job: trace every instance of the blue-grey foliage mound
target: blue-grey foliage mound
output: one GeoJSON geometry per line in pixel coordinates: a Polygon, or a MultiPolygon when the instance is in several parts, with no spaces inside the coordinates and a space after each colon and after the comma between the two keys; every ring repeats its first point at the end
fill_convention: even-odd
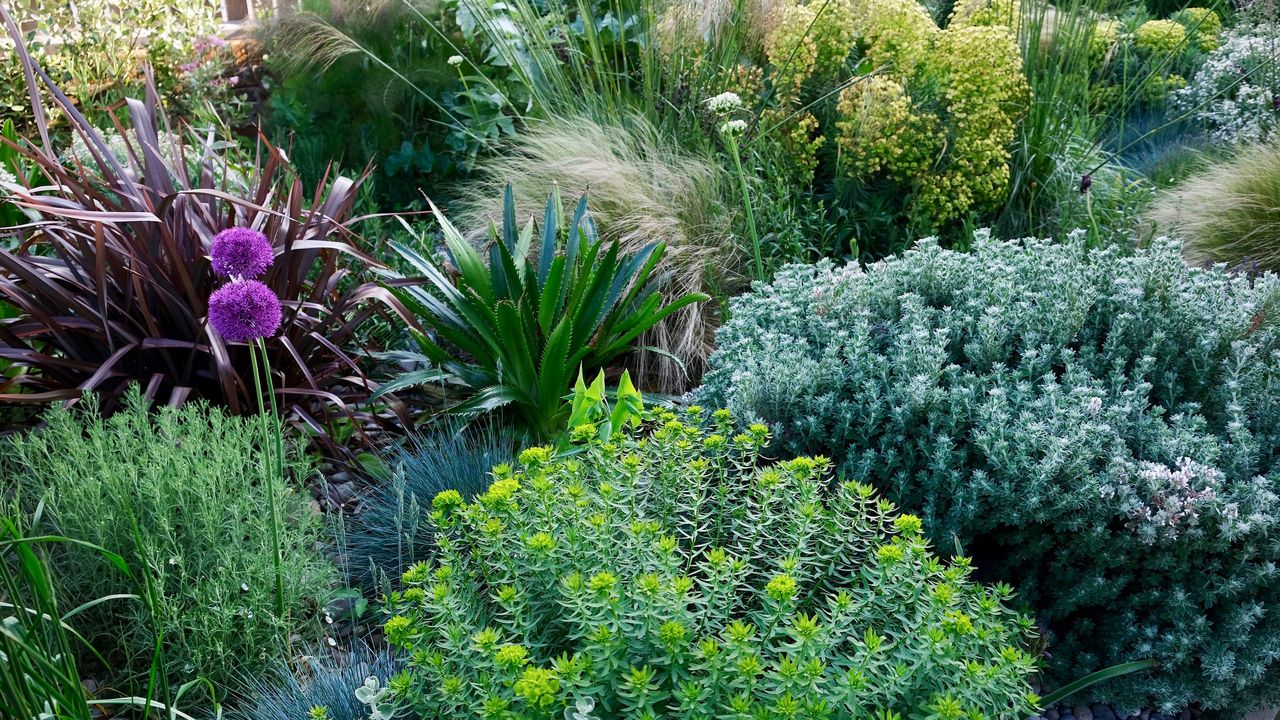
{"type": "Polygon", "coordinates": [[[1280,281],[1185,266],[1175,244],[1161,240],[1145,251],[1086,250],[1079,235],[1062,244],[1034,240],[996,242],[979,233],[972,253],[952,252],[928,240],[904,255],[863,270],[826,263],[782,269],[773,283],[735,301],[698,400],[771,423],[787,452],[830,454],[850,479],[872,482],[922,518],[938,546],[973,553],[986,573],[1015,582],[1048,631],[1054,680],[1061,681],[1122,661],[1155,657],[1160,668],[1104,685],[1095,694],[1131,708],[1151,701],[1170,711],[1195,702],[1234,717],[1280,697],[1280,506],[1275,483],[1280,442],[1280,281]]]}

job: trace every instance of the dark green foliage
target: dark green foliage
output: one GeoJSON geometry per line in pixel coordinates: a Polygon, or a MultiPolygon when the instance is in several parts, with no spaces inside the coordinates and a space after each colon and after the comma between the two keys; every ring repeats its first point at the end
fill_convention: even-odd
{"type": "Polygon", "coordinates": [[[968,563],[943,564],[929,552],[916,516],[899,515],[867,485],[840,482],[828,491],[830,461],[809,457],[761,467],[768,430],[759,424],[739,429],[724,410],[706,418],[699,407],[679,415],[660,410],[647,413],[643,431],[615,432],[606,444],[590,432],[570,456],[544,446],[522,451],[518,464],[495,467],[492,487],[469,505],[451,490],[434,498],[432,520],[441,535],[439,561],[412,566],[403,576],[408,589],[391,595],[392,616],[383,627],[389,642],[409,652],[411,671],[389,682],[400,701],[422,717],[460,719],[502,716],[537,720],[579,717],[708,720],[712,718],[990,718],[1025,720],[1037,702],[1026,681],[1035,660],[1020,648],[1031,622],[1006,609],[1009,587],[986,588],[971,581],[968,563]]]}
{"type": "Polygon", "coordinates": [[[1153,703],[1168,712],[1196,703],[1234,718],[1280,698],[1280,502],[1275,483],[1280,447],[1280,324],[1274,310],[1280,281],[1185,267],[1176,245],[1162,240],[1142,252],[1087,251],[1079,233],[1064,244],[1036,241],[998,243],[979,236],[972,255],[947,251],[930,242],[863,272],[855,267],[791,266],[771,286],[737,300],[700,398],[772,424],[788,452],[832,454],[848,478],[872,483],[921,516],[941,547],[971,550],[986,573],[1017,584],[1049,632],[1052,686],[1124,661],[1154,658],[1161,664],[1154,675],[1129,675],[1092,691],[1124,708],[1153,703]]]}
{"type": "Polygon", "coordinates": [[[501,233],[491,226],[488,263],[434,205],[452,268],[442,266],[412,247],[396,244],[395,249],[421,278],[392,281],[392,291],[412,315],[406,318],[424,360],[435,367],[406,374],[382,387],[381,392],[446,378],[462,383],[471,395],[448,410],[467,417],[505,408],[534,438],[547,439],[564,427],[568,407],[563,399],[580,371],[591,376],[630,349],[641,334],[684,306],[707,299],[703,294],[687,294],[667,304],[658,292],[654,271],[663,257],[665,242],[650,243],[633,254],[620,252],[618,243],[604,244],[587,214],[587,197],[581,198],[568,225],[557,193],[549,195],[535,240],[534,220],[518,230],[513,196],[507,188],[501,233]]]}

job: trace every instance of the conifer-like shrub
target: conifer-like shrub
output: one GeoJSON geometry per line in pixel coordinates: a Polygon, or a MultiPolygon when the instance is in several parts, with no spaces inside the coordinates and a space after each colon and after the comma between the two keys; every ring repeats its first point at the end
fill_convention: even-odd
{"type": "Polygon", "coordinates": [[[1168,712],[1195,702],[1235,718],[1280,694],[1280,503],[1275,484],[1280,436],[1280,330],[1275,317],[1276,277],[1252,279],[1220,269],[1188,269],[1176,244],[1161,239],[1138,253],[1087,249],[1079,232],[1063,245],[1044,241],[997,242],[979,234],[973,254],[950,252],[927,240],[903,256],[863,269],[822,264],[784,268],[771,285],[735,301],[699,401],[723,403],[743,417],[770,424],[788,452],[831,454],[847,480],[870,483],[923,519],[927,534],[947,549],[962,547],[997,578],[1015,583],[1047,631],[1051,686],[1123,661],[1155,658],[1160,668],[1094,688],[1095,696],[1132,709],[1153,702],[1168,712]]]}
{"type": "MultiPolygon", "coordinates": [[[[765,426],[736,427],[727,412],[691,408],[679,416],[663,409],[649,412],[641,430],[613,434],[608,444],[593,438],[559,455],[544,446],[524,450],[514,466],[497,466],[490,489],[470,504],[450,490],[435,497],[432,516],[441,543],[438,563],[414,565],[403,576],[408,589],[392,595],[386,638],[411,658],[411,670],[390,682],[399,700],[421,717],[604,718],[950,718],[973,717],[1025,719],[1037,701],[1025,680],[1036,664],[1021,644],[1030,637],[1030,621],[1005,608],[1010,588],[975,584],[967,561],[944,563],[929,553],[918,517],[898,514],[866,484],[830,482],[828,459],[807,457],[762,467],[760,452],[769,440],[765,426]]],[[[572,437],[596,438],[594,427],[579,427],[572,437]]]]}

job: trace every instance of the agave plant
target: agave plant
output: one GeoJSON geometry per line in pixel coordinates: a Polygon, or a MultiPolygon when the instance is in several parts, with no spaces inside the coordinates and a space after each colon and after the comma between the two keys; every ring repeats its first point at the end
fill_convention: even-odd
{"type": "Polygon", "coordinates": [[[14,250],[0,248],[0,298],[17,310],[0,322],[0,357],[18,369],[0,380],[0,402],[36,403],[74,399],[92,389],[108,410],[132,382],[140,382],[153,399],[176,404],[197,396],[241,414],[258,408],[246,343],[228,343],[207,325],[207,301],[217,281],[207,256],[213,236],[228,227],[251,227],[267,235],[276,259],[262,280],[278,295],[285,311],[279,333],[267,341],[277,395],[294,419],[322,439],[333,422],[363,428],[354,412],[375,386],[367,379],[357,328],[395,299],[377,283],[361,282],[353,273],[379,264],[357,247],[358,239],[348,226],[362,178],[326,177],[309,201],[283,153],[261,138],[253,161],[238,164],[236,155],[211,134],[172,130],[160,109],[153,83],[148,82],[145,100],[127,100],[128,125],[117,119],[115,134],[96,130],[29,55],[9,14],[0,7],[30,84],[40,138],[27,143],[3,142],[35,170],[29,179],[1,180],[3,194],[37,220],[0,230],[18,241],[14,250]],[[72,127],[73,148],[56,151],[39,103],[40,85],[72,127]]]}
{"type": "Polygon", "coordinates": [[[679,309],[708,298],[692,292],[666,304],[656,289],[652,274],[666,248],[662,242],[648,244],[633,254],[622,254],[616,241],[605,247],[587,213],[587,196],[582,196],[567,227],[557,191],[548,197],[540,228],[540,243],[536,255],[532,251],[536,229],[532,219],[518,230],[513,193],[506,188],[502,229],[490,226],[488,263],[433,203],[431,207],[440,225],[451,269],[443,267],[414,248],[393,242],[393,247],[422,278],[392,281],[388,285],[413,316],[406,318],[427,368],[406,374],[382,387],[381,392],[439,380],[453,380],[467,387],[469,396],[447,408],[450,413],[473,416],[500,409],[512,414],[533,437],[545,440],[564,427],[570,408],[564,399],[580,372],[594,373],[633,347],[638,336],[679,309]]]}

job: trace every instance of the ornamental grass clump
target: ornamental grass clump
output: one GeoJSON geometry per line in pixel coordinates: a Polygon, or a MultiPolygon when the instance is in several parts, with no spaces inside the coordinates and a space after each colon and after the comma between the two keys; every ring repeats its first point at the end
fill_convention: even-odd
{"type": "Polygon", "coordinates": [[[1162,239],[1141,251],[1087,250],[1082,232],[1063,243],[1035,240],[999,243],[979,233],[972,253],[951,252],[930,241],[867,270],[828,263],[785,268],[771,285],[735,301],[699,401],[721,403],[778,431],[780,451],[830,454],[847,479],[873,484],[921,518],[941,547],[969,550],[991,577],[1015,583],[1047,633],[1051,686],[1122,662],[1155,659],[1159,668],[1101,685],[1092,694],[1118,707],[1179,711],[1193,704],[1235,718],[1280,699],[1280,466],[1280,328],[1275,311],[1280,279],[1186,267],[1177,244],[1162,239]]]}
{"type": "Polygon", "coordinates": [[[437,562],[413,565],[403,576],[408,589],[391,595],[386,638],[410,657],[410,670],[390,682],[398,702],[421,717],[604,718],[945,718],[980,717],[1025,720],[1038,702],[1026,681],[1036,662],[1022,647],[1030,638],[1030,621],[1007,609],[1010,588],[976,584],[967,561],[942,562],[930,553],[917,517],[898,514],[867,485],[832,481],[824,457],[762,465],[768,431],[763,425],[737,426],[728,412],[649,410],[641,430],[615,434],[605,443],[590,432],[574,433],[589,440],[561,456],[547,446],[526,449],[515,464],[497,466],[489,490],[469,504],[454,490],[436,495],[431,516],[441,545],[437,562]]]}

